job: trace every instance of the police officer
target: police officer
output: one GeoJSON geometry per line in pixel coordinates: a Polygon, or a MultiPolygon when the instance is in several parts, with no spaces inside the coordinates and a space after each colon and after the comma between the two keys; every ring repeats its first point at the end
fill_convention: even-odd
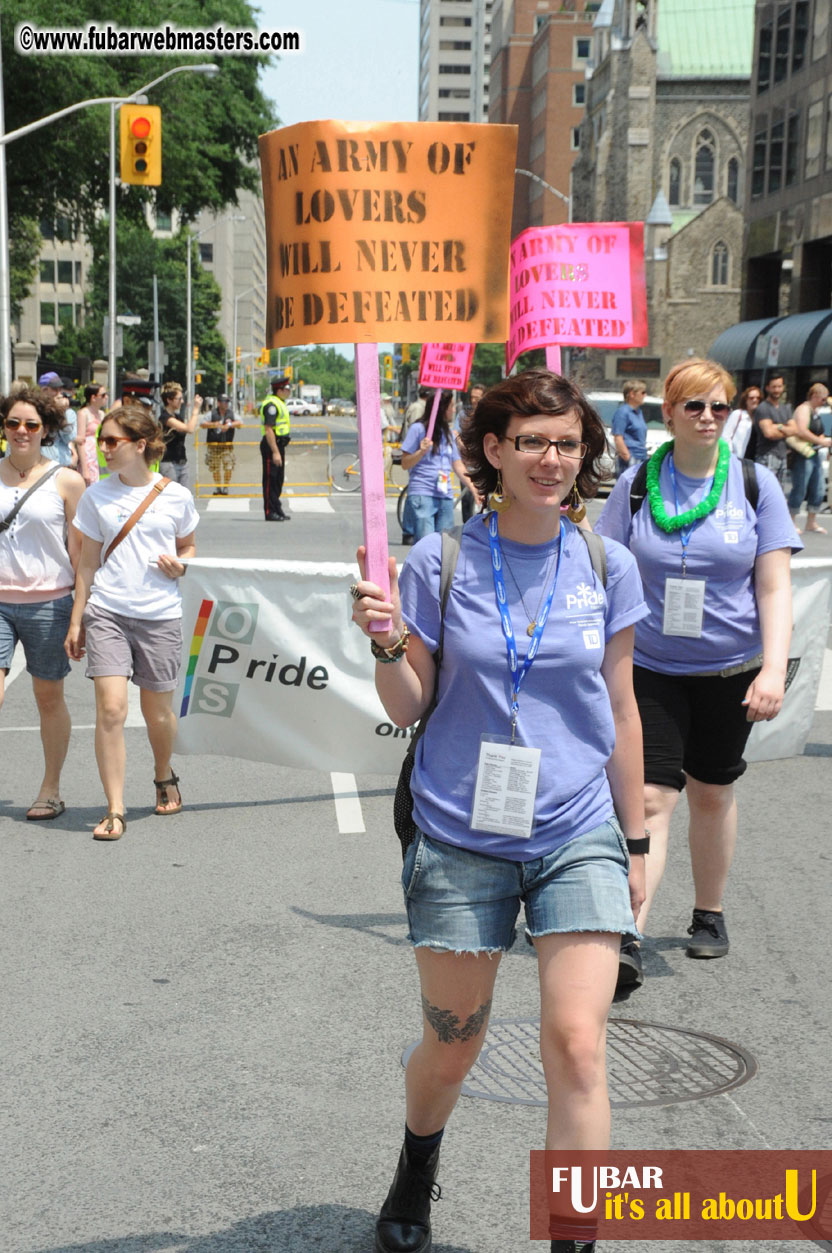
{"type": "Polygon", "coordinates": [[[271,383],[272,391],[263,401],[260,408],[262,439],[260,445],[263,467],[263,500],[266,521],[287,521],[291,518],[284,513],[280,499],[285,473],[285,451],[290,439],[290,416],[285,402],[290,390],[290,380],[283,375],[272,377],[271,383]]]}

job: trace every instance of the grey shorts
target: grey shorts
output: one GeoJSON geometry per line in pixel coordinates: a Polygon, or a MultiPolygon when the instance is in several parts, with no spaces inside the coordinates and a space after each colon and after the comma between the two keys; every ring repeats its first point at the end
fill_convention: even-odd
{"type": "Polygon", "coordinates": [[[87,605],[82,620],[86,633],[87,677],[125,676],[139,687],[152,691],[173,691],[176,687],[181,664],[182,638],[180,618],[159,621],[125,617],[96,606],[87,605]]]}

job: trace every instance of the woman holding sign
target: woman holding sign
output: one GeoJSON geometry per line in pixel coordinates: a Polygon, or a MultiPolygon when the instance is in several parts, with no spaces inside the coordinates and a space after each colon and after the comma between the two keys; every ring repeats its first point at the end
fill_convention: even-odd
{"type": "MultiPolygon", "coordinates": [[[[637,559],[650,613],[636,628],[634,683],[645,734],[645,810],[653,841],[647,865],[647,899],[638,920],[641,929],[664,869],[670,820],[682,789],[688,789],[689,838],[695,897],[687,954],[694,958],[722,958],[729,946],[723,910],[723,893],[736,841],[737,813],[733,784],[745,772],[744,747],[754,722],[774,719],[782,705],[791,627],[790,554],[801,549],[778,481],[767,468],[737,459],[721,437],[735,389],[729,374],[716,362],[694,358],[672,368],[665,382],[663,415],[672,439],[661,446],[641,470],[628,470],[615,485],[595,530],[626,544],[637,559]]],[[[626,944],[621,953],[620,983],[638,987],[643,981],[641,955],[636,944],[626,944]]]]}
{"type": "MultiPolygon", "coordinates": [[[[477,492],[490,496],[490,511],[465,524],[444,613],[440,598],[442,539],[431,535],[415,546],[399,580],[392,558],[390,598],[366,580],[354,587],[354,620],[371,639],[379,694],[390,718],[402,728],[414,724],[437,702],[417,746],[411,784],[417,833],[406,853],[402,879],[421,986],[424,1036],[407,1063],[407,1128],[398,1168],[377,1224],[376,1253],[429,1250],[430,1212],[443,1130],[484,1039],[500,955],[512,946],[520,903],[538,956],[541,993],[541,1053],[549,1095],[547,1148],[603,1149],[608,1146],[609,1112],[605,1070],[605,1025],[615,986],[621,936],[635,936],[633,915],[643,900],[644,856],[640,729],[631,680],[633,625],[646,612],[634,560],[619,544],[589,538],[572,521],[584,516],[580,496],[595,494],[605,453],[604,427],[581,393],[568,381],[543,369],[507,378],[485,394],[462,432],[463,454],[477,492]],[[370,635],[370,623],[392,617],[390,632],[370,635]],[[438,674],[434,658],[441,639],[443,652],[438,674]]],[[[553,1250],[594,1249],[591,1230],[575,1245],[575,1232],[553,1224],[553,1250]]]]}
{"type": "Polygon", "coordinates": [[[451,529],[453,525],[454,497],[451,473],[455,472],[463,486],[475,491],[465,467],[457,454],[451,426],[453,415],[453,392],[443,391],[440,396],[433,430],[423,419],[411,425],[401,446],[402,453],[401,466],[409,472],[407,506],[409,522],[408,531],[418,540],[431,533],[451,529]]]}

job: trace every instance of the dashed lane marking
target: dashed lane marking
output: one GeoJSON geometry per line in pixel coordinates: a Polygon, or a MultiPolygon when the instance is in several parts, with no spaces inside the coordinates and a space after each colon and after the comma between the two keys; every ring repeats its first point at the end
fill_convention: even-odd
{"type": "Polygon", "coordinates": [[[354,774],[332,772],[331,777],[339,834],[362,833],[366,831],[354,774]]]}

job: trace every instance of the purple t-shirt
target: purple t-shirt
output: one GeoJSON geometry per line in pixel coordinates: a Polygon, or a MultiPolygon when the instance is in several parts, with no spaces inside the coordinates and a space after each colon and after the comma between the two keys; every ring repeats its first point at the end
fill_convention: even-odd
{"type": "MultiPolygon", "coordinates": [[[[727,480],[717,508],[697,524],[687,549],[687,577],[706,580],[702,636],[695,638],[663,635],[665,579],[681,577],[682,544],[679,532],[665,533],[654,524],[647,499],[634,516],[630,511],[630,485],[639,467],[627,470],[617,482],[594,529],[628,546],[638,562],[649,613],[636,627],[634,658],[637,665],[666,674],[693,674],[723,669],[751,659],[761,652],[762,644],[753,580],[755,558],[774,549],[801,550],[803,546],[794,529],[782,490],[773,474],[760,464],[755,466],[759,488],[756,514],[746,499],[741,461],[732,455],[727,480]]],[[[676,471],[678,506],[680,513],[696,505],[711,489],[712,479],[693,479],[676,471]]],[[[660,483],[664,505],[671,516],[676,510],[668,456],[661,466],[660,483]]]]}
{"type": "MultiPolygon", "coordinates": [[[[416,823],[433,838],[492,856],[523,862],[536,858],[605,822],[615,812],[605,771],[616,738],[607,688],[600,671],[606,641],[647,613],[633,556],[618,544],[607,541],[608,577],[606,591],[595,577],[585,542],[571,523],[563,521],[565,543],[556,592],[538,654],[520,689],[517,741],[542,750],[532,838],[526,839],[476,831],[469,826],[482,734],[510,735],[510,671],[495,595],[487,528],[479,515],[466,524],[447,606],[438,704],[418,745],[411,785],[416,823]]],[[[432,652],[438,647],[441,534],[434,533],[413,546],[400,576],[403,618],[432,652]]],[[[530,643],[518,585],[530,613],[537,613],[543,591],[552,585],[558,541],[534,547],[502,540],[507,596],[521,663],[530,643]]]]}
{"type": "MultiPolygon", "coordinates": [[[[453,463],[459,455],[453,442],[444,436],[440,441],[439,452],[431,451],[409,470],[408,491],[410,495],[422,495],[440,497],[452,495],[452,485],[451,474],[453,463]],[[447,490],[443,490],[443,484],[447,486],[447,490]]],[[[411,425],[401,446],[402,453],[418,452],[421,442],[426,436],[426,425],[422,422],[416,422],[411,425]]]]}

